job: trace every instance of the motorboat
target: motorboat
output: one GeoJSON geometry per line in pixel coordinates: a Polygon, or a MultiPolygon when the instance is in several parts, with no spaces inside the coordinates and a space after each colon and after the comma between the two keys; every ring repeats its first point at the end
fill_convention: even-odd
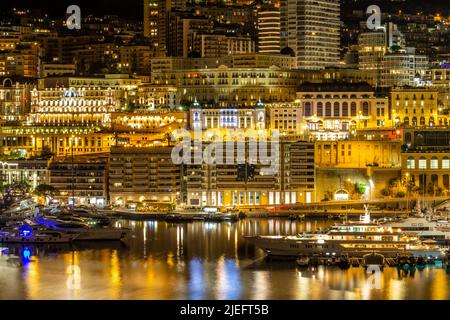
{"type": "Polygon", "coordinates": [[[363,267],[366,268],[375,267],[373,266],[380,268],[381,270],[384,268],[385,262],[385,257],[381,254],[375,253],[377,252],[371,252],[373,253],[365,254],[363,257],[363,267]]]}
{"type": "Polygon", "coordinates": [[[350,268],[351,264],[349,258],[346,256],[341,256],[338,261],[337,263],[338,267],[345,270],[346,269],[350,268]]]}
{"type": "Polygon", "coordinates": [[[79,235],[78,233],[67,233],[60,231],[43,228],[34,225],[22,224],[22,225],[4,230],[0,232],[0,242],[3,243],[39,244],[60,243],[69,243],[77,239],[79,235]]]}
{"type": "Polygon", "coordinates": [[[337,224],[328,229],[326,232],[306,233],[295,235],[269,235],[243,236],[247,241],[264,250],[267,255],[281,256],[320,255],[339,256],[346,255],[354,257],[363,256],[369,253],[376,252],[386,257],[395,256],[400,253],[405,253],[412,252],[418,255],[422,253],[426,255],[438,256],[442,255],[442,249],[435,244],[422,243],[417,236],[405,235],[401,229],[375,223],[370,221],[370,215],[366,206],[366,211],[365,215],[361,217],[360,221],[337,224]]]}
{"type": "Polygon", "coordinates": [[[100,240],[123,240],[129,233],[131,229],[122,228],[118,228],[107,226],[93,226],[88,224],[83,221],[78,221],[74,218],[67,220],[51,217],[44,218],[36,219],[36,223],[45,226],[49,229],[59,231],[70,234],[78,234],[75,240],[77,241],[100,240]]]}
{"type": "Polygon", "coordinates": [[[300,267],[308,267],[310,262],[310,258],[305,256],[306,257],[301,257],[296,260],[297,266],[300,267]]]}

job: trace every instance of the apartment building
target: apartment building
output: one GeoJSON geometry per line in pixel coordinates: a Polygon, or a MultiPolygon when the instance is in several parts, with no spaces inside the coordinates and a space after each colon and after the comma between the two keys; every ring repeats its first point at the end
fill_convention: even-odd
{"type": "Polygon", "coordinates": [[[128,203],[145,202],[159,202],[176,203],[180,201],[181,197],[181,191],[183,180],[183,166],[177,165],[172,162],[171,157],[172,147],[163,146],[157,147],[133,147],[115,146],[111,148],[109,174],[109,188],[111,203],[114,204],[124,206],[128,203]]]}
{"type": "MultiPolygon", "coordinates": [[[[315,201],[315,194],[314,143],[299,141],[281,141],[272,158],[276,163],[274,171],[268,170],[268,166],[258,161],[252,163],[249,159],[250,152],[259,152],[259,150],[249,150],[249,142],[240,147],[235,143],[233,155],[227,155],[224,150],[224,161],[220,164],[190,164],[186,166],[186,196],[187,205],[199,207],[210,206],[230,207],[306,203],[315,201]],[[245,149],[245,155],[237,163],[238,148],[245,149]],[[226,164],[227,156],[232,158],[237,162],[232,164],[226,164]]],[[[266,149],[270,150],[274,142],[270,141],[266,149]]]]}
{"type": "Polygon", "coordinates": [[[51,161],[48,169],[49,173],[49,183],[58,190],[58,195],[54,198],[62,204],[91,205],[101,207],[108,202],[107,167],[108,159],[106,154],[99,154],[94,157],[80,157],[82,156],[73,157],[57,158],[51,161]]]}

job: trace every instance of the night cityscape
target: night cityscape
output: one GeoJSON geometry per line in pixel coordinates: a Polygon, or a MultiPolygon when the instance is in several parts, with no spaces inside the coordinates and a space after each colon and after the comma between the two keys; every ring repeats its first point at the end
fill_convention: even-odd
{"type": "MultiPolygon", "coordinates": [[[[395,0],[210,0],[46,1],[2,0],[0,7],[0,300],[236,300],[450,300],[450,2],[395,0]]],[[[190,319],[215,316],[227,311],[186,305],[173,311],[190,319]]],[[[233,306],[233,315],[270,316],[270,305],[257,304],[233,306]]]]}

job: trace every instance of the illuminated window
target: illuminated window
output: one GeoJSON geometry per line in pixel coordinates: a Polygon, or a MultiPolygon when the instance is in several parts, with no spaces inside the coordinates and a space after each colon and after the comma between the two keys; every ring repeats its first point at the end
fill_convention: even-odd
{"type": "Polygon", "coordinates": [[[430,162],[430,168],[433,169],[438,169],[438,159],[434,157],[433,157],[430,162]]]}
{"type": "Polygon", "coordinates": [[[444,157],[442,161],[442,169],[450,169],[450,160],[446,157],[444,157]]]}
{"type": "Polygon", "coordinates": [[[427,166],[427,162],[425,158],[421,158],[420,160],[419,158],[419,169],[426,169],[427,166]]]}
{"type": "Polygon", "coordinates": [[[414,158],[411,157],[407,159],[407,169],[415,169],[415,162],[414,158]]]}

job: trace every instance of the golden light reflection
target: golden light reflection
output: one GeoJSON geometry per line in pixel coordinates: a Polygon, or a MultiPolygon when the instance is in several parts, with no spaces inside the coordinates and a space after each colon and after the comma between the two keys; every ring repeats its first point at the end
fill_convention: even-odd
{"type": "Polygon", "coordinates": [[[392,279],[389,284],[388,287],[387,297],[385,298],[392,300],[400,300],[404,298],[404,290],[405,290],[403,281],[401,280],[396,280],[392,279]]]}
{"type": "Polygon", "coordinates": [[[114,250],[111,255],[110,262],[110,278],[111,298],[114,299],[120,299],[121,293],[121,288],[122,284],[121,277],[120,260],[119,262],[118,251],[114,250]]]}
{"type": "Polygon", "coordinates": [[[264,300],[269,299],[271,298],[267,295],[270,291],[270,273],[266,271],[262,272],[257,272],[255,275],[253,283],[254,283],[253,288],[254,295],[253,295],[252,299],[259,300],[264,300]]]}
{"type": "Polygon", "coordinates": [[[436,300],[447,300],[449,295],[448,288],[448,277],[446,273],[441,270],[434,270],[436,271],[434,275],[434,281],[432,281],[431,290],[431,299],[436,300]]]}
{"type": "Polygon", "coordinates": [[[28,262],[28,263],[25,267],[27,295],[30,299],[39,299],[40,293],[41,293],[40,274],[40,269],[39,262],[37,257],[35,257],[32,261],[28,262]]]}

